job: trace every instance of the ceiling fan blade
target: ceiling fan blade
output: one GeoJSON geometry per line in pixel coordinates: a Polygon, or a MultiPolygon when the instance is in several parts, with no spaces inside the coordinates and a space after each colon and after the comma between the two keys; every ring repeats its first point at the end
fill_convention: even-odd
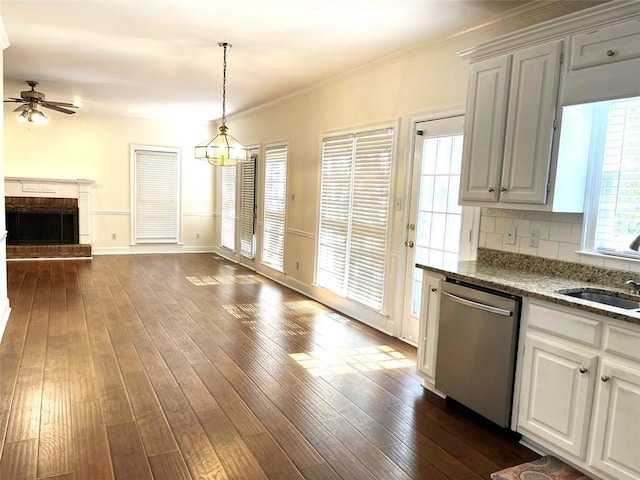
{"type": "Polygon", "coordinates": [[[13,110],[14,112],[23,111],[29,109],[30,105],[28,104],[24,104],[20,106],[13,110]]]}
{"type": "Polygon", "coordinates": [[[72,114],[76,113],[75,111],[60,107],[56,105],[54,105],[49,102],[43,102],[42,101],[41,106],[47,108],[63,113],[68,114],[72,114]]]}
{"type": "Polygon", "coordinates": [[[63,107],[67,107],[78,108],[77,106],[72,103],[61,102],[49,101],[44,101],[41,103],[45,104],[58,106],[63,107]]]}
{"type": "Polygon", "coordinates": [[[21,103],[25,101],[24,99],[19,99],[11,97],[10,98],[3,101],[6,103],[21,103]]]}

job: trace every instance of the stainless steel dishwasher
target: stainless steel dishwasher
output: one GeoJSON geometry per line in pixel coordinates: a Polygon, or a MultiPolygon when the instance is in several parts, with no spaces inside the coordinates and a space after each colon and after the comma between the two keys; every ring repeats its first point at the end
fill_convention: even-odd
{"type": "Polygon", "coordinates": [[[511,415],[516,350],[521,298],[516,296],[450,279],[442,283],[441,291],[435,387],[455,400],[503,427],[509,426],[511,415]]]}

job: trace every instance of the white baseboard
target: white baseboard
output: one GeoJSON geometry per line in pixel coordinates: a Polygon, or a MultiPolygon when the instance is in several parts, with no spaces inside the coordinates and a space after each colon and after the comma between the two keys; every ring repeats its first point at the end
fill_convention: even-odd
{"type": "Polygon", "coordinates": [[[130,245],[132,246],[110,247],[92,247],[92,255],[118,255],[141,254],[183,253],[212,253],[215,251],[215,247],[211,246],[195,246],[173,245],[130,245]]]}
{"type": "Polygon", "coordinates": [[[435,387],[432,381],[429,381],[425,378],[423,378],[422,386],[427,390],[442,398],[442,399],[446,399],[447,398],[447,394],[435,388],[435,387]]]}
{"type": "Polygon", "coordinates": [[[0,302],[0,340],[2,339],[5,329],[7,325],[11,310],[8,298],[3,298],[0,302]]]}

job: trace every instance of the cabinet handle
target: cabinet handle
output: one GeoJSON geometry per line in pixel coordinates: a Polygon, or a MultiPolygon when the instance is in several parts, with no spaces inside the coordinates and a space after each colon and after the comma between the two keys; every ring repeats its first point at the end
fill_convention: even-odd
{"type": "Polygon", "coordinates": [[[587,373],[588,371],[588,369],[586,367],[582,366],[579,368],[579,372],[582,374],[587,373]]]}
{"type": "Polygon", "coordinates": [[[507,188],[505,187],[501,187],[500,190],[502,192],[506,192],[507,190],[507,188]]]}
{"type": "Polygon", "coordinates": [[[604,382],[608,382],[610,379],[610,377],[606,375],[602,375],[601,377],[601,381],[604,382]]]}
{"type": "Polygon", "coordinates": [[[494,188],[490,187],[488,188],[488,192],[494,192],[494,188]]]}
{"type": "Polygon", "coordinates": [[[606,53],[607,56],[610,57],[614,56],[615,54],[616,53],[612,50],[608,50],[606,53]]]}
{"type": "Polygon", "coordinates": [[[437,292],[437,288],[433,287],[431,288],[431,292],[435,292],[433,293],[437,292]]]}

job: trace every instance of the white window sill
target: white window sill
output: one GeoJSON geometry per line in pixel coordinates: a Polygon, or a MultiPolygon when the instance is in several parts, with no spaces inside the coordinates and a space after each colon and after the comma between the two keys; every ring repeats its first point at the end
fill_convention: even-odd
{"type": "Polygon", "coordinates": [[[625,261],[640,264],[640,258],[613,255],[609,255],[593,252],[591,251],[579,250],[575,252],[580,255],[602,259],[605,263],[607,259],[608,260],[613,260],[625,262],[625,261]]]}

